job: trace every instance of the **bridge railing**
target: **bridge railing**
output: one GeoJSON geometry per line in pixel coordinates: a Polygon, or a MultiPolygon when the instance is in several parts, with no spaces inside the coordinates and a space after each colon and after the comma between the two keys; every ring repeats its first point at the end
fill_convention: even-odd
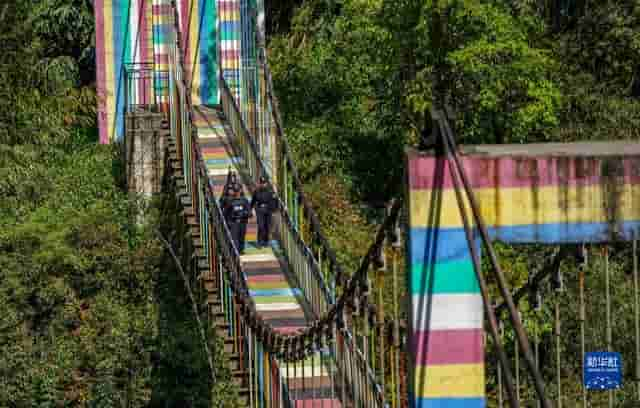
{"type": "MultiPolygon", "coordinates": [[[[323,233],[318,217],[303,192],[303,185],[284,134],[273,92],[270,75],[262,56],[258,61],[243,64],[239,70],[241,79],[239,94],[234,99],[237,111],[246,129],[256,143],[257,156],[262,160],[265,173],[269,176],[289,215],[292,223],[302,240],[309,249],[318,264],[320,272],[332,297],[338,296],[339,288],[345,284],[347,278],[344,274],[334,251],[323,233]]],[[[264,54],[264,49],[258,49],[257,55],[264,54]]],[[[221,82],[226,81],[223,77],[221,82]]]]}
{"type": "MultiPolygon", "coordinates": [[[[265,400],[283,407],[313,391],[313,382],[291,388],[292,381],[299,380],[297,370],[305,371],[309,359],[321,359],[331,382],[326,396],[356,407],[382,407],[385,404],[381,388],[371,367],[370,331],[367,330],[370,313],[366,306],[367,291],[362,288],[362,277],[367,275],[368,265],[354,274],[343,287],[339,299],[327,295],[328,289],[322,286],[313,254],[305,245],[283,202],[279,204],[284,215],[279,233],[289,236],[281,238],[290,259],[297,258],[299,277],[307,282],[300,285],[309,292],[313,310],[319,315],[311,326],[294,335],[280,334],[262,320],[251,297],[237,250],[222,216],[221,210],[209,183],[207,170],[201,156],[194,127],[191,120],[192,107],[179,45],[179,31],[174,23],[173,42],[169,53],[169,96],[171,134],[183,169],[179,182],[183,184],[188,196],[184,198],[192,204],[201,234],[200,244],[209,264],[206,273],[216,276],[215,285],[222,299],[224,328],[233,340],[232,350],[240,357],[240,369],[247,372],[251,406],[260,406],[265,400]],[[364,313],[352,313],[362,295],[364,313]],[[365,335],[356,336],[356,329],[365,335]]],[[[246,160],[246,166],[254,180],[261,173],[267,173],[256,146],[235,104],[226,104],[231,126],[235,122],[236,138],[232,140],[246,160]]],[[[210,310],[211,322],[219,322],[220,316],[210,310]]],[[[228,86],[225,91],[230,102],[228,86]]]]}
{"type": "MultiPolygon", "coordinates": [[[[279,216],[274,218],[274,228],[279,235],[282,246],[283,252],[289,262],[289,266],[305,295],[315,316],[317,317],[327,314],[328,305],[334,302],[330,292],[326,286],[318,265],[315,259],[298,233],[286,207],[279,197],[277,198],[279,216]]],[[[229,88],[225,81],[221,78],[221,104],[233,133],[231,138],[233,147],[242,159],[241,165],[245,178],[253,182],[263,175],[268,179],[268,173],[259,155],[257,146],[246,127],[229,88]]]]}
{"type": "MultiPolygon", "coordinates": [[[[237,371],[247,374],[248,382],[244,385],[248,391],[250,408],[264,406],[266,400],[275,406],[291,407],[284,383],[284,378],[275,355],[265,348],[263,333],[258,333],[255,329],[255,305],[252,301],[245,281],[239,255],[223,217],[222,212],[209,182],[208,173],[200,152],[191,118],[191,109],[188,89],[185,83],[184,71],[181,59],[177,29],[172,32],[174,36],[169,52],[170,80],[170,117],[172,138],[182,165],[182,173],[179,183],[184,185],[188,195],[187,199],[193,205],[195,217],[200,228],[202,250],[208,262],[204,274],[213,279],[215,288],[221,301],[220,310],[211,309],[207,311],[208,322],[226,331],[231,342],[232,352],[239,357],[237,371]]],[[[195,287],[200,287],[205,276],[196,276],[191,284],[195,287]]]]}
{"type": "MultiPolygon", "coordinates": [[[[369,322],[371,318],[368,305],[360,315],[340,319],[341,325],[334,335],[336,342],[331,353],[334,357],[338,370],[338,376],[345,381],[344,388],[350,390],[348,398],[352,398],[357,406],[384,406],[384,392],[370,364],[374,330],[370,330],[369,322]],[[359,330],[360,336],[354,335],[359,330]]],[[[282,200],[282,196],[278,195],[280,218],[279,231],[284,252],[294,273],[310,302],[317,317],[322,317],[327,313],[329,304],[335,303],[335,287],[331,291],[323,284],[328,276],[322,274],[318,260],[303,238],[304,224],[304,216],[296,221],[290,210],[296,207],[286,205],[282,200]]],[[[222,107],[233,134],[231,136],[232,144],[242,159],[242,167],[247,178],[253,182],[263,175],[270,180],[268,171],[262,160],[255,138],[247,128],[235,97],[222,76],[220,82],[222,107]]],[[[301,193],[298,197],[301,204],[306,204],[301,193]]],[[[321,234],[317,224],[317,234],[321,234]]],[[[293,187],[290,191],[297,192],[293,187]]],[[[312,212],[306,213],[315,216],[312,212]]]]}

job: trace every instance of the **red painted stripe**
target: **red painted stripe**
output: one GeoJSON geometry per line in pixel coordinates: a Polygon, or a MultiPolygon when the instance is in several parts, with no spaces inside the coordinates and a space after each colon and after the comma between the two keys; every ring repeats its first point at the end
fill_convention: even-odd
{"type": "Polygon", "coordinates": [[[335,399],[312,399],[308,400],[299,400],[295,401],[295,407],[298,408],[341,408],[340,400],[335,399]]]}
{"type": "Polygon", "coordinates": [[[416,358],[416,364],[421,365],[467,364],[475,364],[484,362],[484,354],[483,333],[483,329],[461,329],[459,330],[433,330],[428,332],[420,331],[414,333],[414,343],[412,345],[412,351],[416,358]]]}
{"type": "MultiPolygon", "coordinates": [[[[180,6],[181,14],[181,28],[183,44],[182,43],[182,48],[184,51],[184,60],[188,68],[190,65],[190,52],[189,43],[190,33],[187,29],[189,26],[190,11],[187,4],[192,4],[192,2],[188,0],[181,0],[180,6]]],[[[188,77],[184,79],[188,81],[188,77]]],[[[186,70],[190,72],[190,69],[186,70]]]]}
{"type": "Polygon", "coordinates": [[[107,94],[106,85],[105,41],[104,4],[103,0],[96,0],[94,7],[96,15],[96,40],[97,86],[98,108],[99,137],[100,143],[104,144],[108,143],[107,118],[107,104],[106,98],[107,94]]]}
{"type": "Polygon", "coordinates": [[[171,5],[172,4],[162,4],[158,5],[153,5],[153,14],[156,15],[172,16],[173,12],[171,5]]]}
{"type": "Polygon", "coordinates": [[[273,330],[279,333],[284,334],[294,334],[299,331],[303,330],[306,327],[302,326],[298,326],[294,327],[274,327],[273,330]]]}
{"type": "Polygon", "coordinates": [[[239,57],[239,51],[237,50],[225,50],[221,52],[223,60],[234,59],[238,59],[239,57]]]}
{"type": "Polygon", "coordinates": [[[230,0],[219,0],[218,4],[219,4],[220,9],[224,11],[228,11],[232,9],[234,1],[230,0]]]}
{"type": "Polygon", "coordinates": [[[200,150],[202,150],[203,154],[225,153],[227,153],[225,148],[223,147],[204,147],[200,150]]]}
{"type": "MultiPolygon", "coordinates": [[[[547,157],[541,158],[521,159],[504,157],[494,158],[463,156],[461,160],[473,188],[492,188],[499,187],[503,188],[518,187],[532,188],[550,186],[584,186],[600,184],[604,182],[602,172],[602,161],[596,158],[584,159],[547,157]]],[[[415,157],[410,159],[409,166],[409,183],[411,189],[453,188],[453,183],[446,160],[432,157],[415,157]]],[[[636,184],[640,183],[640,158],[634,157],[628,157],[622,160],[624,175],[617,180],[618,184],[627,183],[636,184]]]]}
{"type": "Polygon", "coordinates": [[[284,275],[280,274],[277,275],[262,275],[250,276],[249,275],[248,280],[250,283],[255,282],[286,282],[284,275]]]}
{"type": "Polygon", "coordinates": [[[157,63],[162,64],[167,64],[169,63],[169,59],[168,54],[158,54],[156,59],[157,63]]]}

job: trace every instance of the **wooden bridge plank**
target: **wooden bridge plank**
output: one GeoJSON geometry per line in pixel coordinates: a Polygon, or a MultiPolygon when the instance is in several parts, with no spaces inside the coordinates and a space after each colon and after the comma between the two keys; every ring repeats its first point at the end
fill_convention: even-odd
{"type": "MultiPolygon", "coordinates": [[[[300,300],[301,294],[300,289],[292,285],[287,277],[287,262],[273,250],[279,246],[277,241],[273,241],[268,248],[256,248],[257,221],[253,214],[248,223],[247,230],[245,254],[240,257],[250,292],[256,304],[256,308],[265,321],[281,333],[294,334],[308,325],[308,317],[300,300]]],[[[209,180],[215,192],[219,194],[225,182],[229,166],[235,166],[242,161],[234,157],[218,112],[214,109],[198,107],[195,114],[199,137],[199,142],[209,173],[209,180]]],[[[318,355],[313,358],[307,358],[302,364],[298,363],[298,371],[281,372],[284,378],[289,378],[289,385],[295,388],[294,394],[295,406],[304,408],[341,407],[339,401],[333,397],[336,393],[330,388],[331,380],[328,376],[328,369],[318,355]],[[304,391],[302,380],[304,376],[304,391]]],[[[248,192],[246,184],[243,189],[248,192]]]]}

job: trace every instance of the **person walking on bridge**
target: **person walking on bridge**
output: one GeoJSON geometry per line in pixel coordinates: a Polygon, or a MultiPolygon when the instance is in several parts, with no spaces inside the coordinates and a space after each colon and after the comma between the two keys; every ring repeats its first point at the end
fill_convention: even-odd
{"type": "Polygon", "coordinates": [[[269,245],[269,235],[271,227],[272,212],[275,210],[275,197],[268,185],[265,177],[261,176],[259,180],[258,185],[252,197],[251,204],[251,210],[255,209],[257,220],[258,231],[257,232],[257,244],[258,248],[269,245]]]}
{"type": "Polygon", "coordinates": [[[245,197],[241,195],[241,188],[238,184],[231,187],[232,196],[224,209],[224,217],[229,227],[235,245],[241,255],[244,253],[246,229],[248,220],[251,214],[251,210],[249,202],[245,197]]]}
{"type": "Polygon", "coordinates": [[[236,173],[230,168],[229,169],[226,180],[221,197],[220,201],[220,205],[223,211],[232,197],[232,190],[237,186],[239,186],[236,173]]]}

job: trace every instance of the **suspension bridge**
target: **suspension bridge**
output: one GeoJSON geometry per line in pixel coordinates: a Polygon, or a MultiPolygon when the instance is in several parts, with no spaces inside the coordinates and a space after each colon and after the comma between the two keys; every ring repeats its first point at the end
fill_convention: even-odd
{"type": "MultiPolygon", "coordinates": [[[[306,197],[284,134],[265,49],[264,0],[95,0],[99,128],[101,143],[121,142],[126,160],[128,188],[136,194],[162,194],[163,226],[159,234],[183,278],[208,352],[212,382],[218,378],[211,356],[211,344],[221,344],[242,404],[252,407],[428,407],[543,406],[600,406],[584,385],[576,395],[563,395],[560,302],[555,302],[555,353],[539,353],[540,336],[532,334],[520,316],[519,301],[526,294],[536,294],[549,273],[557,275],[567,248],[590,246],[606,246],[633,242],[628,265],[634,280],[635,346],[627,387],[638,387],[636,402],[640,397],[640,338],[636,240],[640,235],[640,145],[632,142],[586,143],[458,147],[446,111],[433,110],[435,151],[406,151],[406,194],[389,203],[385,217],[357,271],[343,269],[306,197]],[[259,177],[264,176],[278,196],[271,243],[266,247],[256,247],[256,222],[249,220],[246,251],[240,255],[225,223],[219,201],[230,168],[238,172],[245,191],[251,194],[259,177]],[[525,286],[512,291],[491,243],[496,240],[512,245],[541,244],[560,248],[548,266],[543,261],[525,286]],[[482,271],[482,249],[489,267],[482,271]],[[498,288],[498,297],[489,290],[490,282],[498,288]],[[556,369],[553,373],[543,367],[551,363],[556,369]]],[[[578,366],[588,347],[613,350],[610,270],[605,267],[607,340],[599,345],[586,339],[585,274],[581,268],[579,285],[581,345],[578,366]]],[[[615,403],[617,395],[609,391],[609,407],[615,403]]]]}

